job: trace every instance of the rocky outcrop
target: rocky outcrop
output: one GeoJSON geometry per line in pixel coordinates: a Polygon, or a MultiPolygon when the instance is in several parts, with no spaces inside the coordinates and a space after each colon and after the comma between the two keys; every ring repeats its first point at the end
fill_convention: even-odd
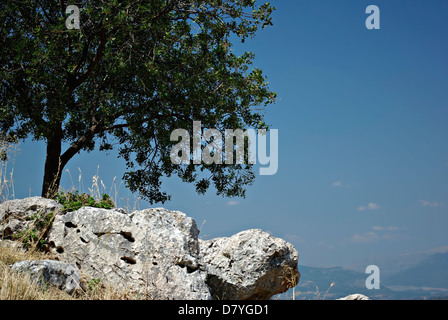
{"type": "Polygon", "coordinates": [[[62,209],[62,205],[55,201],[41,197],[30,197],[30,198],[11,200],[0,204],[0,239],[11,239],[13,235],[19,235],[30,228],[37,220],[42,218],[46,215],[58,209],[62,209]]]}
{"type": "MultiPolygon", "coordinates": [[[[257,229],[244,231],[228,238],[219,238],[203,241],[198,239],[199,231],[194,220],[181,212],[157,208],[138,211],[128,214],[122,209],[105,209],[84,207],[76,211],[57,214],[48,233],[49,250],[57,260],[75,266],[86,278],[99,279],[104,283],[141,292],[155,299],[257,299],[268,299],[275,294],[283,292],[296,285],[300,276],[297,268],[298,254],[291,244],[257,229]]],[[[61,208],[59,204],[38,197],[21,200],[8,201],[0,206],[1,218],[8,223],[13,222],[12,217],[22,217],[35,211],[44,212],[61,208]],[[34,200],[40,205],[33,205],[34,200]]],[[[9,233],[25,228],[20,222],[10,225],[9,233]]]]}
{"type": "Polygon", "coordinates": [[[71,294],[79,287],[81,277],[78,269],[74,265],[52,260],[36,260],[32,261],[20,261],[9,267],[13,270],[30,274],[30,279],[42,287],[45,288],[51,285],[56,287],[61,290],[65,291],[66,293],[71,294]]]}
{"type": "Polygon", "coordinates": [[[211,299],[208,287],[205,283],[206,275],[204,271],[199,269],[198,258],[199,249],[197,237],[199,232],[194,221],[181,212],[162,209],[149,209],[138,211],[128,215],[118,211],[95,208],[85,207],[76,211],[57,216],[50,231],[48,240],[54,254],[59,260],[75,264],[87,275],[115,285],[149,293],[154,299],[211,299]]]}
{"type": "Polygon", "coordinates": [[[352,294],[338,299],[336,300],[370,300],[370,298],[364,295],[360,294],[352,294]]]}
{"type": "Polygon", "coordinates": [[[228,238],[218,238],[200,242],[200,252],[207,274],[207,282],[215,298],[230,300],[253,299],[268,299],[278,293],[282,293],[293,287],[298,283],[300,275],[297,268],[298,254],[292,245],[282,239],[273,237],[259,229],[243,231],[228,238]]]}

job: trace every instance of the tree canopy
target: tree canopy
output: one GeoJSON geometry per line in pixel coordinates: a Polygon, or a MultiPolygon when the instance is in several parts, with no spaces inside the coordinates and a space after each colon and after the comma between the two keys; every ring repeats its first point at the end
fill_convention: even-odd
{"type": "Polygon", "coordinates": [[[218,194],[226,196],[244,196],[246,186],[253,182],[254,176],[250,165],[243,164],[221,165],[173,165],[170,160],[170,133],[177,128],[192,130],[193,120],[199,120],[204,128],[266,128],[263,117],[264,108],[275,101],[276,93],[271,91],[262,70],[252,67],[254,53],[235,54],[232,49],[233,42],[253,37],[257,30],[271,24],[271,15],[274,9],[269,3],[258,4],[256,0],[145,0],[123,1],[113,0],[79,1],[75,3],[80,9],[80,29],[66,28],[67,6],[73,3],[61,0],[9,0],[0,2],[0,126],[3,134],[23,140],[29,137],[46,142],[46,158],[42,191],[42,196],[51,197],[57,192],[64,167],[77,152],[118,148],[120,156],[126,161],[127,171],[123,176],[130,191],[137,191],[151,203],[166,201],[170,197],[162,188],[161,177],[177,175],[185,182],[194,183],[197,192],[203,193],[213,184],[218,194]]]}

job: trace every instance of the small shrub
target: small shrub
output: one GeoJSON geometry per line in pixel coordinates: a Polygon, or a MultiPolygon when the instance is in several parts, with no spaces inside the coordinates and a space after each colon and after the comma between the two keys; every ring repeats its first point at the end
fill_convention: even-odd
{"type": "Polygon", "coordinates": [[[97,288],[101,281],[102,280],[98,278],[94,278],[87,282],[87,283],[89,291],[92,291],[97,288]]]}
{"type": "Polygon", "coordinates": [[[73,192],[66,192],[60,191],[55,197],[54,199],[63,205],[64,211],[68,212],[77,210],[85,206],[94,207],[99,208],[110,209],[115,207],[115,205],[111,199],[107,194],[103,194],[100,200],[98,201],[88,194],[82,193],[81,194],[77,191],[73,192]]]}

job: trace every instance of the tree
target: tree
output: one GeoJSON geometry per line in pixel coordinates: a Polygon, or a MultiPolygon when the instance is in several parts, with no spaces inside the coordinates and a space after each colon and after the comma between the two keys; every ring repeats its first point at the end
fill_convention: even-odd
{"type": "Polygon", "coordinates": [[[170,132],[178,128],[192,130],[193,120],[200,120],[204,128],[266,128],[261,111],[276,100],[276,94],[270,91],[265,77],[260,69],[251,68],[254,53],[247,53],[237,56],[232,50],[231,40],[241,41],[254,36],[257,30],[271,24],[271,15],[274,9],[269,3],[257,4],[255,0],[145,0],[123,1],[114,0],[76,1],[80,11],[80,29],[68,29],[66,7],[72,3],[66,1],[33,0],[9,0],[0,2],[1,33],[0,38],[0,125],[2,132],[23,140],[29,137],[46,142],[46,157],[42,190],[42,196],[51,197],[57,192],[64,166],[80,151],[91,151],[99,144],[99,150],[110,150],[117,145],[120,156],[126,161],[128,170],[123,177],[132,192],[139,191],[150,203],[166,201],[170,196],[161,189],[161,177],[176,174],[184,181],[195,184],[197,192],[204,193],[212,182],[221,196],[244,196],[246,185],[253,183],[254,175],[249,165],[173,165],[170,161],[170,132]]]}

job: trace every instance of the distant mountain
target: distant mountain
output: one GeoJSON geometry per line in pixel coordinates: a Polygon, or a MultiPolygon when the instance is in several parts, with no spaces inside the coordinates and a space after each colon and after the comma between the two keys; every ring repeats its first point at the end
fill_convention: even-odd
{"type": "MultiPolygon", "coordinates": [[[[388,288],[382,285],[379,290],[374,289],[370,290],[366,288],[365,284],[366,278],[370,275],[363,273],[345,269],[340,267],[324,268],[304,266],[299,266],[299,270],[301,274],[300,280],[298,285],[295,289],[295,299],[300,300],[319,300],[321,299],[332,300],[343,297],[350,294],[357,293],[363,294],[373,299],[394,299],[394,293],[388,288]]],[[[288,299],[292,299],[292,293],[290,290],[284,298],[288,299]]]]}
{"type": "MultiPolygon", "coordinates": [[[[369,265],[377,265],[380,267],[382,276],[388,276],[395,275],[405,270],[416,266],[421,263],[425,263],[424,260],[431,260],[433,255],[440,254],[448,254],[448,246],[440,246],[442,247],[435,248],[431,250],[406,253],[402,254],[398,254],[393,256],[374,256],[362,260],[357,263],[347,267],[347,269],[353,270],[361,272],[369,265]]],[[[442,265],[447,265],[442,262],[442,265]]]]}
{"type": "MultiPolygon", "coordinates": [[[[295,299],[301,299],[305,300],[314,299],[336,299],[351,294],[358,293],[363,294],[373,299],[389,300],[402,299],[448,299],[448,252],[443,253],[423,254],[419,254],[417,259],[409,257],[409,263],[404,263],[400,264],[401,270],[395,268],[394,273],[380,273],[380,289],[366,289],[365,282],[369,275],[362,272],[337,267],[325,268],[305,266],[299,266],[299,270],[301,274],[299,285],[295,289],[295,299]]],[[[292,299],[293,293],[291,289],[290,291],[278,298],[283,299],[292,299]]]]}
{"type": "Polygon", "coordinates": [[[391,275],[383,277],[385,283],[391,286],[402,289],[407,287],[410,288],[418,288],[429,291],[438,291],[447,294],[448,292],[448,253],[435,253],[425,258],[414,266],[410,267],[406,269],[391,275]]]}

